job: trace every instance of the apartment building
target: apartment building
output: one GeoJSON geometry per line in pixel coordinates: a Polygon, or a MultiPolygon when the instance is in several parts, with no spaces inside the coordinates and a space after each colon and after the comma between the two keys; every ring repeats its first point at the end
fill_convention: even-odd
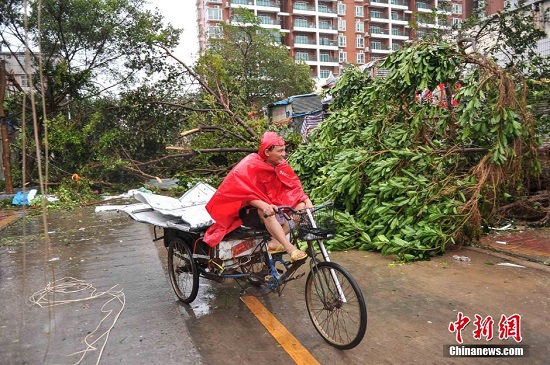
{"type": "Polygon", "coordinates": [[[510,11],[528,12],[534,15],[534,26],[546,32],[546,37],[537,42],[537,50],[540,55],[545,56],[550,56],[550,0],[495,0],[491,1],[481,0],[477,0],[477,5],[485,10],[485,15],[490,16],[506,8],[510,11]]]}
{"type": "Polygon", "coordinates": [[[342,68],[347,64],[361,65],[383,58],[404,45],[406,41],[420,37],[438,28],[447,28],[464,20],[466,12],[465,3],[469,0],[281,0],[197,0],[197,16],[200,49],[205,50],[209,39],[220,35],[220,23],[230,21],[234,9],[241,7],[249,9],[260,19],[262,26],[281,35],[281,43],[287,46],[292,57],[297,61],[302,61],[310,66],[312,77],[319,79],[325,79],[331,75],[339,75],[342,68]],[[438,16],[429,16],[436,8],[438,16]],[[411,27],[412,21],[417,25],[411,27]]]}
{"type": "MultiPolygon", "coordinates": [[[[30,83],[28,77],[25,72],[23,66],[25,63],[25,52],[18,52],[14,54],[10,53],[12,52],[3,51],[0,46],[0,62],[5,62],[5,68],[8,73],[13,75],[15,80],[22,89],[26,91],[30,89],[30,83]]],[[[7,93],[11,92],[16,91],[16,87],[9,81],[7,87],[8,88],[7,93]]]]}

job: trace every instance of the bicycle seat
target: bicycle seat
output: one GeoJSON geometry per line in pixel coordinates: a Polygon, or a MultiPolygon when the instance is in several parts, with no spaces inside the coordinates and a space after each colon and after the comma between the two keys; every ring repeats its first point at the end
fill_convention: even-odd
{"type": "Polygon", "coordinates": [[[263,237],[270,234],[265,229],[261,229],[244,226],[240,226],[240,227],[227,234],[224,238],[224,240],[242,239],[251,238],[263,237]]]}

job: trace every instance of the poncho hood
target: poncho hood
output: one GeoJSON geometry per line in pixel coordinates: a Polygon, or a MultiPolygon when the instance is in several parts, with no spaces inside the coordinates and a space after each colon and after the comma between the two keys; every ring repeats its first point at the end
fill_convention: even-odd
{"type": "Polygon", "coordinates": [[[282,146],[286,145],[282,137],[280,137],[277,133],[273,132],[265,132],[262,136],[259,149],[258,154],[263,160],[267,159],[267,157],[264,150],[268,149],[273,146],[282,146]]]}

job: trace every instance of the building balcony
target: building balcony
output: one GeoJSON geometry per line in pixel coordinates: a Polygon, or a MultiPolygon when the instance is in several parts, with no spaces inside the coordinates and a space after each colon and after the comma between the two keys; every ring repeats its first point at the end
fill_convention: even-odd
{"type": "Polygon", "coordinates": [[[254,6],[254,1],[252,0],[231,0],[227,2],[227,5],[231,7],[238,7],[243,5],[246,6],[254,6]]]}
{"type": "Polygon", "coordinates": [[[315,56],[304,57],[300,56],[295,56],[295,61],[310,62],[316,62],[317,60],[315,56]]]}
{"type": "Polygon", "coordinates": [[[371,53],[388,54],[392,53],[392,50],[388,47],[385,46],[381,48],[372,48],[371,46],[370,51],[371,53]]]}
{"type": "Polygon", "coordinates": [[[398,31],[392,30],[392,32],[390,33],[393,39],[394,38],[404,40],[410,39],[409,38],[409,33],[407,32],[402,31],[398,31]]]}
{"type": "Polygon", "coordinates": [[[280,2],[276,1],[264,0],[256,0],[256,5],[259,7],[273,8],[277,10],[281,9],[280,8],[280,2]]]}
{"type": "Polygon", "coordinates": [[[332,8],[325,6],[323,6],[319,5],[318,10],[319,13],[321,13],[329,15],[335,15],[337,16],[336,10],[332,8]]]}
{"type": "Polygon", "coordinates": [[[277,13],[282,10],[281,9],[281,4],[275,1],[263,0],[257,0],[256,2],[256,6],[259,11],[267,12],[272,13],[277,13]]]}
{"type": "Polygon", "coordinates": [[[304,11],[309,12],[316,12],[315,6],[311,5],[303,4],[294,4],[293,7],[294,12],[304,11]]]}
{"type": "Polygon", "coordinates": [[[394,22],[399,22],[408,23],[410,20],[410,16],[406,15],[402,15],[393,13],[391,15],[391,20],[394,22]]]}
{"type": "Polygon", "coordinates": [[[319,62],[324,63],[338,63],[339,61],[339,59],[335,57],[325,56],[320,55],[322,56],[319,58],[319,62]]]}
{"type": "Polygon", "coordinates": [[[337,26],[333,26],[332,24],[323,22],[319,22],[317,27],[320,33],[337,34],[338,32],[337,26]]]}
{"type": "Polygon", "coordinates": [[[296,49],[317,49],[317,44],[315,40],[311,39],[307,41],[308,42],[302,40],[298,40],[294,42],[293,47],[296,49]]]}
{"type": "Polygon", "coordinates": [[[276,19],[271,19],[263,17],[259,17],[260,23],[263,26],[268,26],[268,27],[272,26],[276,26],[280,27],[280,20],[276,19]]]}
{"type": "Polygon", "coordinates": [[[382,38],[386,39],[389,38],[390,34],[389,30],[385,29],[371,29],[370,36],[372,38],[382,38]]]}
{"type": "Polygon", "coordinates": [[[308,23],[300,22],[294,22],[293,26],[295,31],[315,32],[317,28],[317,24],[314,22],[306,22],[308,23]]]}
{"type": "Polygon", "coordinates": [[[390,20],[389,19],[386,15],[376,16],[372,16],[372,15],[368,18],[371,23],[385,23],[383,24],[389,23],[390,20]]]}
{"type": "Polygon", "coordinates": [[[420,12],[430,12],[435,8],[431,5],[426,3],[421,2],[417,2],[416,5],[417,10],[420,12]]]}
{"type": "Polygon", "coordinates": [[[409,6],[409,1],[405,0],[390,0],[390,5],[391,3],[392,7],[400,6],[401,7],[408,8],[409,6]]]}
{"type": "Polygon", "coordinates": [[[321,39],[318,44],[321,46],[333,46],[338,47],[338,42],[337,40],[333,40],[321,39]]]}
{"type": "Polygon", "coordinates": [[[381,7],[385,8],[389,7],[389,0],[370,0],[369,5],[370,8],[377,7],[381,7]]]}
{"type": "Polygon", "coordinates": [[[296,5],[296,3],[293,7],[293,12],[295,15],[314,16],[318,14],[317,10],[316,10],[315,6],[309,5],[296,5]]]}

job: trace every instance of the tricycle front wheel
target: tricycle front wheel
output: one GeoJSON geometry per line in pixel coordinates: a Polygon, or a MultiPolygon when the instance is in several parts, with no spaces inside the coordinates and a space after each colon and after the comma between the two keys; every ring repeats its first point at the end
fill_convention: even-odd
{"type": "Polygon", "coordinates": [[[175,237],[170,242],[168,250],[168,270],[171,284],[176,295],[181,302],[188,304],[195,300],[198,293],[199,283],[199,274],[197,270],[196,262],[194,261],[191,249],[182,239],[175,237]]]}
{"type": "Polygon", "coordinates": [[[340,349],[350,349],[358,345],[364,337],[367,325],[367,308],[361,291],[355,279],[341,266],[332,262],[321,262],[313,266],[306,280],[305,297],[308,313],[316,329],[323,339],[333,346],[340,349]]]}

